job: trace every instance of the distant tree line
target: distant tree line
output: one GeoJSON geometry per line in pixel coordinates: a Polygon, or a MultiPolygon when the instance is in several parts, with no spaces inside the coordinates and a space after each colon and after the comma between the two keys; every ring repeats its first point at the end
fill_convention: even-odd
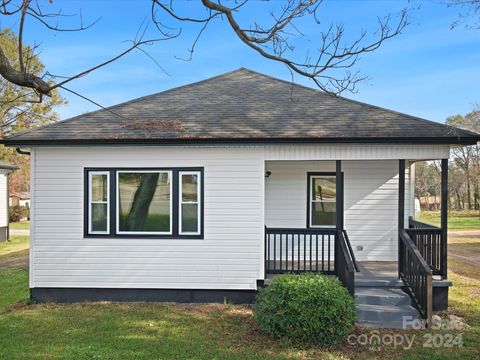
{"type": "MultiPolygon", "coordinates": [[[[480,144],[474,146],[453,148],[450,155],[449,166],[449,208],[455,210],[478,210],[480,215],[480,144]]],[[[438,210],[439,208],[441,189],[441,170],[440,161],[416,162],[416,167],[415,196],[421,200],[422,206],[425,210],[438,210]]],[[[458,115],[447,117],[446,124],[480,133],[480,110],[475,110],[464,116],[458,115]]]]}

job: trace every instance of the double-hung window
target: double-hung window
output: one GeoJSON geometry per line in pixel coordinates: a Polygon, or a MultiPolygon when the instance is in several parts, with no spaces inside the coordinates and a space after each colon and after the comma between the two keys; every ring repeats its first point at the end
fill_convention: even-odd
{"type": "Polygon", "coordinates": [[[308,223],[309,227],[332,227],[336,226],[336,177],[334,173],[308,173],[308,223]]]}
{"type": "Polygon", "coordinates": [[[89,200],[88,205],[88,229],[90,234],[108,234],[110,229],[109,219],[110,217],[109,194],[109,185],[110,181],[109,176],[109,172],[105,171],[91,171],[88,177],[89,187],[88,196],[89,200]]]}
{"type": "Polygon", "coordinates": [[[88,179],[87,200],[85,206],[85,237],[107,236],[115,237],[203,238],[203,189],[202,185],[203,173],[203,168],[175,168],[147,169],[124,168],[120,169],[85,169],[85,179],[88,179]]]}
{"type": "Polygon", "coordinates": [[[199,234],[200,228],[200,201],[199,197],[200,193],[200,172],[196,171],[195,172],[189,171],[179,171],[179,234],[199,234]]]}

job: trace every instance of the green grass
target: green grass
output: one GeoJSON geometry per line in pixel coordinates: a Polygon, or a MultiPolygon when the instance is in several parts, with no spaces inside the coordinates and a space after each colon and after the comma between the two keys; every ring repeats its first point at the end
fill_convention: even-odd
{"type": "Polygon", "coordinates": [[[18,222],[10,222],[9,225],[10,229],[15,229],[28,230],[30,227],[30,221],[22,221],[18,222]]]}
{"type": "Polygon", "coordinates": [[[28,270],[20,268],[0,268],[0,323],[2,318],[2,313],[6,311],[8,307],[17,304],[24,304],[27,302],[29,294],[28,281],[28,270]]]}
{"type": "MultiPolygon", "coordinates": [[[[461,230],[476,229],[480,229],[480,216],[478,211],[450,211],[448,218],[448,226],[449,230],[461,230]]],[[[428,223],[433,225],[440,226],[440,211],[422,211],[418,219],[420,221],[428,223]]]]}
{"type": "Polygon", "coordinates": [[[0,243],[0,259],[5,258],[5,256],[15,255],[15,253],[23,251],[29,248],[29,236],[10,236],[10,239],[6,242],[0,243]]]}

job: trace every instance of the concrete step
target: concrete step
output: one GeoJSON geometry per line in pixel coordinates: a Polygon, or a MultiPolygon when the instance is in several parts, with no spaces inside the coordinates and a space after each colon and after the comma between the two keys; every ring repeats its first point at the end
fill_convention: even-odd
{"type": "Polygon", "coordinates": [[[355,299],[357,304],[380,305],[411,305],[411,300],[409,296],[403,291],[397,288],[378,288],[360,287],[355,289],[355,299]]]}
{"type": "Polygon", "coordinates": [[[372,324],[389,325],[387,324],[401,323],[404,317],[408,317],[409,320],[416,319],[419,315],[417,310],[410,305],[379,305],[357,304],[357,319],[360,323],[364,322],[372,324]]]}
{"type": "Polygon", "coordinates": [[[355,287],[358,288],[364,287],[373,288],[400,288],[404,286],[403,280],[394,278],[390,279],[371,279],[373,278],[364,279],[357,277],[355,279],[355,287]]]}

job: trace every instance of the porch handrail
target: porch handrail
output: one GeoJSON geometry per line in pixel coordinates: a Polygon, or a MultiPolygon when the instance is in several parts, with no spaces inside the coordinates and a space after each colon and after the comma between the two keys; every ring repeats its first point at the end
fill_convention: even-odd
{"type": "Polygon", "coordinates": [[[409,220],[409,228],[405,230],[417,248],[432,270],[435,275],[440,275],[446,278],[446,263],[444,247],[445,245],[443,241],[443,229],[432,225],[417,221],[410,217],[409,220]]]}
{"type": "Polygon", "coordinates": [[[400,239],[399,244],[400,248],[399,255],[399,274],[401,278],[405,283],[407,292],[410,296],[414,305],[417,309],[423,319],[427,320],[427,324],[431,325],[433,306],[433,294],[432,281],[433,273],[429,265],[424,258],[411,239],[407,231],[401,230],[399,234],[400,239]]]}
{"type": "Polygon", "coordinates": [[[353,297],[354,295],[355,285],[355,273],[356,267],[352,258],[349,249],[349,245],[347,245],[347,241],[345,237],[347,231],[343,230],[338,230],[336,238],[337,249],[335,263],[336,261],[336,275],[353,297]]]}
{"type": "Polygon", "coordinates": [[[350,258],[351,258],[355,271],[358,272],[360,271],[358,266],[357,261],[352,248],[351,243],[346,230],[342,230],[342,231],[345,241],[346,242],[350,258]]]}
{"type": "Polygon", "coordinates": [[[409,228],[418,229],[431,229],[442,230],[440,227],[430,224],[419,221],[414,219],[410,216],[409,219],[409,228]]]}

